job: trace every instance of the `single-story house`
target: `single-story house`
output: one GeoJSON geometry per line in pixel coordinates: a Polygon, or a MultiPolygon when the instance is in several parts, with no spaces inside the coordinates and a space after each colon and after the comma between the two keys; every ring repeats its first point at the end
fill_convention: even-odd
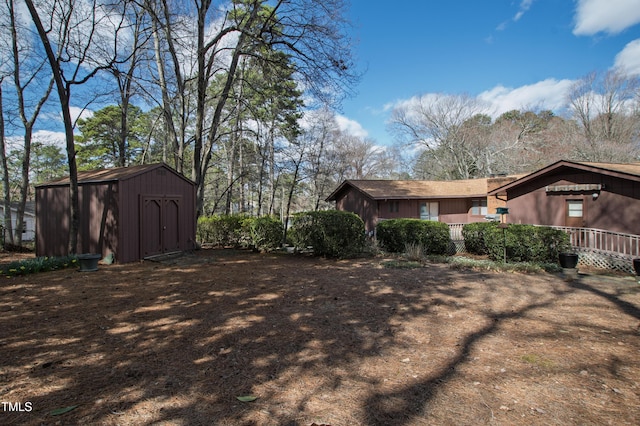
{"type": "Polygon", "coordinates": [[[508,222],[515,223],[590,228],[629,234],[640,235],[640,162],[622,164],[612,163],[576,162],[561,160],[537,171],[489,191],[489,196],[504,200],[509,210],[508,222]]]}
{"type": "MultiPolygon", "coordinates": [[[[33,241],[35,237],[35,227],[36,223],[35,210],[35,201],[27,201],[25,205],[24,218],[24,226],[22,230],[22,241],[33,241]]],[[[12,202],[10,207],[11,213],[11,228],[15,234],[15,232],[17,221],[17,209],[18,203],[12,202]]],[[[3,220],[4,216],[4,204],[0,202],[0,220],[3,220]]]]}
{"type": "Polygon", "coordinates": [[[362,218],[367,232],[373,232],[378,222],[385,219],[404,218],[415,218],[439,221],[447,223],[464,223],[485,221],[487,216],[494,217],[497,208],[506,204],[495,197],[486,197],[489,190],[515,180],[518,176],[499,176],[490,178],[448,181],[392,180],[345,180],[325,200],[329,202],[335,202],[337,210],[353,212],[362,218]]]}
{"type": "MultiPolygon", "coordinates": [[[[194,249],[196,229],[195,184],[165,164],[144,165],[83,172],[78,173],[80,220],[77,253],[97,253],[103,256],[113,254],[119,263],[131,262],[157,255],[194,249]]],[[[68,254],[69,245],[70,211],[69,178],[67,177],[36,186],[36,256],[62,256],[68,254]]]]}

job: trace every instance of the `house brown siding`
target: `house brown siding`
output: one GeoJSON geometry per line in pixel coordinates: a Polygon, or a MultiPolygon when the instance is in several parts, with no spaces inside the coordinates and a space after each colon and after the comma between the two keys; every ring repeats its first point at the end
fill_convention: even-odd
{"type": "Polygon", "coordinates": [[[378,220],[378,209],[377,202],[358,191],[352,188],[344,191],[336,201],[336,209],[356,213],[364,222],[366,231],[370,232],[374,231],[378,220]]]}
{"type": "Polygon", "coordinates": [[[465,223],[486,221],[485,215],[472,215],[472,200],[480,200],[484,198],[480,197],[471,199],[464,198],[442,199],[400,200],[387,200],[378,202],[379,208],[378,210],[380,219],[415,218],[420,218],[419,209],[420,203],[427,202],[438,202],[439,206],[439,221],[447,223],[465,223]],[[398,211],[390,211],[390,205],[395,202],[399,202],[398,211]]]}
{"type": "Polygon", "coordinates": [[[569,173],[546,175],[508,191],[509,222],[546,225],[567,226],[566,219],[566,206],[567,200],[583,200],[583,222],[581,227],[601,229],[618,232],[640,235],[640,223],[637,219],[640,215],[640,186],[637,182],[597,173],[576,170],[569,173]],[[599,191],[585,191],[547,192],[545,187],[560,185],[578,185],[581,184],[600,184],[603,188],[599,191]],[[598,197],[594,199],[592,193],[597,193],[598,197]]]}
{"type": "Polygon", "coordinates": [[[506,201],[493,196],[488,200],[488,187],[497,188],[519,178],[516,176],[502,176],[495,178],[486,178],[451,181],[377,180],[345,180],[325,200],[336,202],[336,209],[356,213],[363,219],[368,232],[374,231],[379,220],[402,218],[420,218],[420,204],[424,202],[438,202],[438,220],[449,224],[458,223],[484,222],[487,214],[494,214],[497,206],[504,206],[506,201]],[[473,215],[472,207],[475,200],[487,201],[487,213],[473,215]]]}

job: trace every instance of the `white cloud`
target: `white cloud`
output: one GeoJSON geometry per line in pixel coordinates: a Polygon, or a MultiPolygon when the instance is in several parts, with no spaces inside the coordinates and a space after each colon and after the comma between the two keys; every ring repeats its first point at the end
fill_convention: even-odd
{"type": "Polygon", "coordinates": [[[78,119],[80,118],[85,119],[93,117],[94,113],[90,110],[77,107],[69,107],[72,121],[74,122],[78,119]]]}
{"type": "Polygon", "coordinates": [[[362,138],[368,138],[368,132],[363,128],[361,124],[354,120],[348,118],[344,116],[338,114],[336,117],[336,121],[340,130],[351,135],[362,138]]]}
{"type": "Polygon", "coordinates": [[[499,85],[478,95],[478,99],[488,105],[493,115],[497,116],[505,112],[516,109],[520,110],[530,108],[556,110],[563,108],[566,104],[566,96],[574,81],[566,79],[560,80],[551,78],[536,83],[515,88],[509,88],[499,85]]]}
{"type": "MultiPolygon", "coordinates": [[[[44,130],[37,130],[32,135],[32,143],[40,143],[46,145],[54,145],[59,147],[64,150],[66,149],[66,140],[64,132],[59,132],[44,130]]],[[[7,138],[7,145],[12,149],[24,149],[24,136],[11,136],[7,138]]]]}
{"type": "MultiPolygon", "coordinates": [[[[508,26],[511,21],[516,22],[520,20],[529,10],[534,1],[535,0],[521,0],[517,13],[512,18],[501,23],[496,27],[496,31],[502,31],[506,30],[508,26]]],[[[485,41],[490,42],[486,38],[485,41]]]]}
{"type": "Polygon", "coordinates": [[[616,34],[640,22],[640,0],[579,0],[576,11],[575,26],[573,32],[576,35],[593,35],[601,32],[605,32],[611,34],[616,34]]]}
{"type": "Polygon", "coordinates": [[[58,132],[43,130],[38,130],[33,135],[33,142],[41,143],[47,145],[54,145],[66,150],[66,137],[64,132],[58,132]]]}
{"type": "Polygon", "coordinates": [[[533,0],[522,0],[520,4],[519,10],[516,14],[513,19],[514,21],[518,21],[530,8],[533,2],[533,0]]]}
{"type": "Polygon", "coordinates": [[[636,40],[629,42],[621,52],[616,55],[614,66],[617,69],[629,75],[640,75],[640,39],[636,39],[636,40]]]}

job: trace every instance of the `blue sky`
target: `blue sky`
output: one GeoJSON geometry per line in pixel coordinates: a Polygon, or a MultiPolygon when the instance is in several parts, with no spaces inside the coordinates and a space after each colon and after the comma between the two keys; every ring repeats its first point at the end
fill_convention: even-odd
{"type": "Polygon", "coordinates": [[[367,0],[351,0],[350,18],[354,25],[352,36],[358,42],[356,53],[359,66],[365,71],[355,97],[344,102],[340,120],[342,126],[353,133],[371,138],[378,144],[387,145],[393,141],[393,136],[386,131],[386,123],[392,105],[429,93],[466,94],[479,97],[489,103],[493,112],[498,113],[514,108],[539,107],[558,111],[571,83],[593,71],[606,71],[615,67],[623,67],[627,72],[640,74],[640,0],[448,0],[402,0],[381,4],[367,0]]]}

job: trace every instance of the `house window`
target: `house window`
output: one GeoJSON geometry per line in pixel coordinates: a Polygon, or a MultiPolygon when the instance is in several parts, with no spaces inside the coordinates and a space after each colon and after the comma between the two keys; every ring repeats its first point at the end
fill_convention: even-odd
{"type": "Polygon", "coordinates": [[[567,216],[573,218],[582,218],[583,216],[583,201],[581,200],[567,200],[567,216]]]}
{"type": "Polygon", "coordinates": [[[390,201],[389,204],[389,212],[391,213],[395,213],[399,212],[399,201],[390,201]]]}
{"type": "Polygon", "coordinates": [[[425,220],[438,221],[439,209],[438,202],[421,202],[420,205],[420,219],[425,220]]]}
{"type": "Polygon", "coordinates": [[[471,214],[474,215],[479,215],[486,216],[488,212],[487,209],[487,200],[485,199],[479,199],[477,200],[472,200],[472,205],[471,214]]]}

